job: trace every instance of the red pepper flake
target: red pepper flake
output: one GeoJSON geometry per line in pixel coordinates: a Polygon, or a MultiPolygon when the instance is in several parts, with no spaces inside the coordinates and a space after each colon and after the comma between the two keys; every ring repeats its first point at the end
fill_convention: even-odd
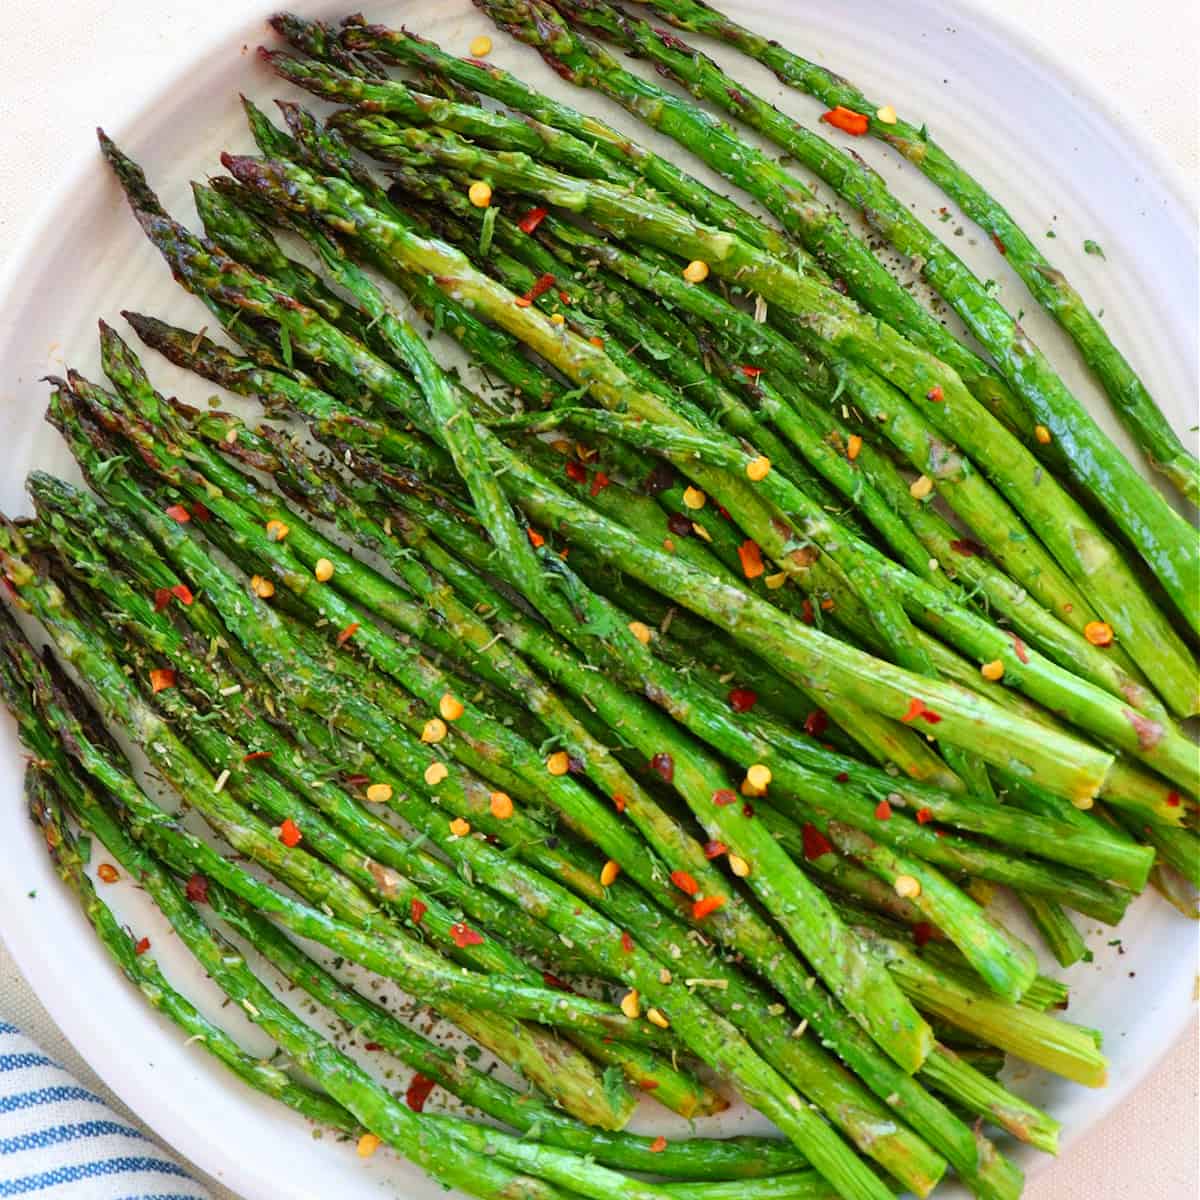
{"type": "Polygon", "coordinates": [[[728,806],[737,802],[737,796],[735,792],[729,789],[719,789],[713,793],[712,799],[715,806],[720,807],[728,806]]]}
{"type": "Polygon", "coordinates": [[[548,971],[542,971],[542,979],[544,984],[550,988],[574,994],[572,988],[564,981],[548,971]]]}
{"type": "Polygon", "coordinates": [[[343,647],[356,633],[361,627],[360,623],[354,621],[337,634],[336,643],[339,648],[343,647]]]}
{"type": "Polygon", "coordinates": [[[176,673],[173,669],[163,668],[157,668],[150,671],[149,676],[153,695],[176,686],[176,673]]]}
{"type": "Polygon", "coordinates": [[[936,403],[940,403],[944,401],[944,393],[941,385],[936,385],[926,393],[926,398],[930,401],[936,403]]]}
{"type": "Polygon", "coordinates": [[[990,235],[992,243],[1002,256],[1007,256],[1007,249],[1004,243],[999,237],[999,236],[994,233],[990,235]]]}
{"type": "Polygon", "coordinates": [[[286,847],[293,848],[299,844],[302,839],[302,834],[300,829],[291,818],[286,818],[280,826],[279,839],[286,847]]]}
{"type": "Polygon", "coordinates": [[[743,375],[750,379],[755,380],[761,376],[763,369],[760,367],[745,365],[739,365],[739,369],[743,375]]]}
{"type": "Polygon", "coordinates": [[[588,473],[585,467],[577,461],[573,459],[567,461],[565,468],[565,472],[568,478],[577,483],[585,483],[588,477],[588,473]]]}
{"type": "Polygon", "coordinates": [[[747,800],[742,804],[742,816],[750,820],[755,815],[755,811],[751,802],[747,800]]]}
{"type": "Polygon", "coordinates": [[[1013,644],[1015,653],[1020,661],[1025,664],[1028,664],[1030,660],[1028,650],[1026,645],[1020,637],[1015,634],[1009,634],[1013,644]]]}
{"type": "Polygon", "coordinates": [[[941,722],[943,718],[940,714],[933,710],[927,708],[920,714],[921,719],[930,724],[936,724],[941,722]]]}
{"type": "Polygon", "coordinates": [[[673,758],[669,753],[659,752],[652,757],[649,764],[650,768],[660,775],[665,782],[669,783],[673,782],[675,765],[673,758]]]}
{"type": "Polygon", "coordinates": [[[705,843],[703,848],[706,858],[711,861],[720,857],[728,852],[728,848],[724,842],[713,840],[705,843]]]}
{"type": "Polygon", "coordinates": [[[363,1048],[366,1052],[378,1052],[384,1049],[382,1044],[375,1042],[365,1042],[363,1048]]]}
{"type": "Polygon", "coordinates": [[[828,729],[828,717],[824,710],[817,709],[807,715],[804,724],[805,732],[812,736],[820,736],[828,729]]]}
{"type": "Polygon", "coordinates": [[[184,584],[178,584],[170,589],[170,594],[180,601],[185,607],[192,605],[194,598],[193,594],[189,588],[184,584]]]}
{"type": "Polygon", "coordinates": [[[669,531],[679,537],[689,537],[693,535],[693,522],[684,513],[673,512],[668,515],[667,524],[669,531]]]}
{"type": "Polygon", "coordinates": [[[627,804],[627,800],[623,795],[615,794],[612,798],[613,803],[616,810],[619,814],[624,813],[627,804]]]}
{"type": "Polygon", "coordinates": [[[428,906],[418,898],[413,898],[410,903],[410,919],[414,925],[420,925],[422,922],[428,910],[428,906]]]}
{"type": "Polygon", "coordinates": [[[660,1082],[654,1079],[644,1079],[637,1082],[639,1089],[644,1091],[651,1092],[659,1088],[660,1082]]]}
{"type": "Polygon", "coordinates": [[[594,497],[611,483],[611,479],[602,471],[597,470],[593,477],[590,489],[590,495],[594,497]]]}
{"type": "Polygon", "coordinates": [[[711,895],[695,902],[692,906],[692,916],[694,920],[702,920],[725,904],[725,897],[721,895],[711,895]]]}
{"type": "Polygon", "coordinates": [[[193,903],[208,903],[209,879],[202,874],[197,872],[191,875],[187,882],[185,892],[187,899],[193,903]]]}
{"type": "Polygon", "coordinates": [[[841,783],[849,782],[850,777],[848,773],[844,771],[840,772],[834,777],[836,782],[841,783]]]}
{"type": "Polygon", "coordinates": [[[950,548],[957,553],[965,557],[973,557],[985,554],[985,548],[980,544],[970,539],[955,539],[950,542],[950,548]]]}
{"type": "Polygon", "coordinates": [[[1173,790],[1168,793],[1165,801],[1168,806],[1173,807],[1177,807],[1181,805],[1182,799],[1179,792],[1173,790]]]}
{"type": "Polygon", "coordinates": [[[198,522],[206,522],[211,519],[211,513],[201,501],[194,501],[192,507],[192,514],[198,522]]]}
{"type": "Polygon", "coordinates": [[[352,774],[345,777],[345,781],[348,786],[356,787],[369,783],[370,777],[362,774],[352,774]]]}
{"type": "Polygon", "coordinates": [[[900,720],[904,723],[910,723],[925,714],[926,710],[924,703],[919,699],[914,697],[910,699],[907,711],[901,716],[900,720]]]}
{"type": "Polygon", "coordinates": [[[151,944],[149,937],[143,937],[135,944],[135,955],[140,956],[147,952],[150,948],[151,944]]]}
{"type": "Polygon", "coordinates": [[[889,800],[885,799],[880,801],[875,810],[875,817],[880,820],[890,820],[892,816],[892,809],[889,800]]]}
{"type": "Polygon", "coordinates": [[[840,105],[822,114],[820,120],[852,136],[862,136],[866,134],[869,128],[869,120],[867,116],[840,105]]]}
{"type": "Polygon", "coordinates": [[[668,1144],[667,1140],[664,1136],[660,1135],[654,1139],[649,1148],[650,1153],[659,1153],[665,1150],[668,1144]]]}
{"type": "Polygon", "coordinates": [[[533,234],[544,219],[548,214],[548,209],[544,207],[535,207],[525,214],[518,222],[518,229],[527,234],[533,234]]]}
{"type": "Polygon", "coordinates": [[[753,579],[760,576],[765,572],[760,548],[754,540],[747,539],[738,546],[738,554],[744,574],[747,579],[753,579]]]}
{"type": "Polygon", "coordinates": [[[922,825],[929,823],[934,820],[934,815],[929,807],[923,807],[916,811],[915,817],[918,823],[922,825]]]}
{"type": "Polygon", "coordinates": [[[914,942],[918,948],[922,948],[933,938],[935,931],[933,926],[927,922],[919,922],[912,927],[912,934],[914,942]]]}
{"type": "Polygon", "coordinates": [[[405,1095],[406,1104],[414,1113],[421,1113],[429,1096],[436,1085],[436,1081],[418,1072],[413,1076],[405,1095]]]}
{"type": "Polygon", "coordinates": [[[756,705],[758,698],[757,693],[750,689],[737,688],[730,691],[728,695],[728,703],[735,713],[742,713],[750,711],[756,705]]]}
{"type": "Polygon", "coordinates": [[[244,755],[243,762],[246,763],[272,757],[272,752],[268,751],[257,751],[244,755]]]}
{"type": "Polygon", "coordinates": [[[623,951],[627,953],[632,953],[634,946],[632,938],[627,931],[622,931],[620,941],[621,946],[623,951]]]}
{"type": "Polygon", "coordinates": [[[484,940],[483,936],[462,922],[457,922],[450,927],[450,934],[456,945],[460,949],[475,945],[483,944],[484,940]]]}
{"type": "Polygon", "coordinates": [[[691,874],[682,870],[676,870],[671,873],[670,878],[674,885],[689,896],[695,896],[699,889],[699,885],[691,874]]]}
{"type": "Polygon", "coordinates": [[[527,528],[527,534],[531,545],[536,549],[542,547],[545,543],[545,538],[537,531],[531,528],[527,528]]]}
{"type": "Polygon", "coordinates": [[[178,523],[188,523],[191,519],[191,515],[187,509],[182,505],[175,504],[168,507],[164,510],[166,515],[170,517],[178,523]]]}
{"type": "Polygon", "coordinates": [[[827,854],[833,853],[833,846],[819,829],[810,823],[804,823],[802,830],[803,853],[806,860],[813,861],[827,854]]]}
{"type": "Polygon", "coordinates": [[[527,294],[528,300],[533,301],[539,298],[553,287],[555,283],[555,275],[547,273],[540,276],[534,283],[527,294]]]}
{"type": "Polygon", "coordinates": [[[813,606],[811,600],[805,596],[802,602],[801,619],[807,625],[812,626],[815,622],[815,618],[813,606]]]}
{"type": "Polygon", "coordinates": [[[154,613],[160,612],[170,604],[172,597],[172,593],[171,589],[165,588],[160,588],[155,591],[154,598],[154,613]]]}

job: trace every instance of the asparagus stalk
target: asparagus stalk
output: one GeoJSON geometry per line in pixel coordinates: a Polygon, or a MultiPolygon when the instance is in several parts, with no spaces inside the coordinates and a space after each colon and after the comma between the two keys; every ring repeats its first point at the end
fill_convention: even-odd
{"type": "Polygon", "coordinates": [[[880,108],[850,81],[770,40],[760,37],[699,0],[652,0],[651,11],[678,28],[723,40],[770,68],[782,82],[816,97],[829,107],[845,107],[867,118],[867,131],[895,149],[934,182],[989,235],[1041,305],[1060,323],[1104,386],[1117,413],[1149,462],[1194,503],[1200,502],[1200,476],[1194,454],[1187,451],[1139,377],[1061,269],[1052,264],[995,197],[927,132],[899,116],[886,122],[879,119],[880,108]]]}

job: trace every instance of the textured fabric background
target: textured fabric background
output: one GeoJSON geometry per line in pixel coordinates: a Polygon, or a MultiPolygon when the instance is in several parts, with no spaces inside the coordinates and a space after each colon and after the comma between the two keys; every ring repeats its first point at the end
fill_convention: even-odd
{"type": "MultiPolygon", "coordinates": [[[[246,0],[60,0],[48,10],[42,0],[0,0],[0,262],[64,169],[92,149],[97,115],[126,96],[129,87],[151,96],[189,56],[206,26],[247,10],[246,0]]],[[[1121,0],[1007,0],[999,7],[1005,20],[1025,31],[1108,92],[1113,105],[1161,146],[1191,182],[1194,202],[1200,180],[1200,139],[1197,122],[1200,70],[1200,8],[1191,0],[1151,0],[1133,7],[1121,0]]],[[[1190,1034],[1133,1097],[1074,1146],[1027,1190],[1028,1200],[1189,1200],[1197,1194],[1200,1042],[1195,1023],[1190,1034]]],[[[0,943],[0,1014],[17,1024],[88,1086],[109,1094],[44,1012],[0,943]]],[[[215,1200],[238,1200],[230,1192],[209,1181],[215,1200]]],[[[404,7],[381,2],[371,6],[377,13],[404,7]]]]}

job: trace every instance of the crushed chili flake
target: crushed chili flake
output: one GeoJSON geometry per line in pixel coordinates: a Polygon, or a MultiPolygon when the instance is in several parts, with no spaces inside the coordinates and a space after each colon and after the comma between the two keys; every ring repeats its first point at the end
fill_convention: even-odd
{"type": "Polygon", "coordinates": [[[666,783],[673,782],[675,766],[673,758],[669,753],[661,752],[654,755],[650,760],[649,767],[661,776],[666,783]]]}
{"type": "Polygon", "coordinates": [[[754,540],[748,538],[738,546],[737,551],[745,577],[752,580],[762,575],[765,570],[760,548],[754,540]]]}
{"type": "Polygon", "coordinates": [[[1007,256],[1007,247],[1000,237],[994,233],[990,235],[992,243],[1002,256],[1007,256]]]}
{"type": "Polygon", "coordinates": [[[572,459],[567,462],[565,466],[565,472],[568,478],[577,483],[585,483],[588,477],[588,473],[585,467],[577,461],[572,459]]]}
{"type": "Polygon", "coordinates": [[[807,734],[818,737],[828,729],[828,717],[824,710],[817,709],[807,715],[803,726],[807,734]]]}
{"type": "Polygon", "coordinates": [[[205,522],[211,519],[211,513],[201,501],[194,501],[192,505],[192,514],[198,522],[205,522]]]}
{"type": "Polygon", "coordinates": [[[823,833],[810,823],[804,823],[802,830],[802,839],[804,858],[809,861],[813,861],[825,855],[833,853],[833,847],[823,833]]]}
{"type": "Polygon", "coordinates": [[[660,1084],[658,1080],[652,1079],[645,1079],[638,1081],[638,1089],[645,1091],[653,1091],[659,1088],[660,1084]]]}
{"type": "Polygon", "coordinates": [[[814,609],[810,599],[806,597],[802,602],[801,618],[804,623],[811,626],[815,621],[814,609]]]}
{"type": "Polygon", "coordinates": [[[926,398],[930,401],[936,403],[941,403],[944,399],[944,393],[941,385],[936,385],[926,393],[926,398]]]}
{"type": "Polygon", "coordinates": [[[1179,792],[1172,790],[1166,795],[1166,804],[1171,807],[1177,807],[1181,805],[1182,799],[1179,792]]]}
{"type": "Polygon", "coordinates": [[[436,1081],[418,1072],[413,1076],[405,1095],[405,1101],[407,1105],[413,1112],[421,1113],[429,1096],[436,1085],[436,1081]]]}
{"type": "Polygon", "coordinates": [[[890,820],[892,816],[892,809],[889,801],[885,799],[880,801],[875,810],[875,817],[880,820],[890,820]]]}
{"type": "Polygon", "coordinates": [[[182,505],[175,504],[168,507],[164,510],[166,515],[170,517],[178,523],[188,523],[191,519],[191,515],[187,508],[182,505]]]}
{"type": "Polygon", "coordinates": [[[359,622],[353,622],[339,632],[336,639],[336,643],[339,648],[344,646],[356,633],[361,627],[359,622]]]}
{"type": "Polygon", "coordinates": [[[537,531],[531,528],[527,528],[527,534],[531,545],[536,549],[542,547],[545,543],[545,538],[537,531]]]}
{"type": "Polygon", "coordinates": [[[750,379],[754,380],[761,376],[763,369],[759,367],[747,365],[739,365],[739,369],[743,375],[750,379]]]}
{"type": "Polygon", "coordinates": [[[670,878],[674,885],[689,896],[694,896],[699,890],[699,885],[691,874],[682,870],[676,870],[671,873],[670,878]]]}
{"type": "Polygon", "coordinates": [[[923,825],[929,823],[934,819],[934,815],[929,807],[923,807],[916,812],[915,816],[918,823],[923,825]]]}
{"type": "Polygon", "coordinates": [[[573,989],[564,981],[548,971],[542,971],[542,977],[543,983],[548,987],[557,990],[568,992],[573,994],[573,989]]]}
{"type": "Polygon", "coordinates": [[[728,702],[733,711],[739,713],[747,712],[753,709],[758,699],[757,693],[750,689],[737,688],[730,691],[728,695],[728,702]]]}
{"type": "Polygon", "coordinates": [[[143,937],[135,944],[135,954],[140,957],[150,949],[151,943],[149,937],[143,937]]]}
{"type": "Polygon", "coordinates": [[[155,591],[154,598],[154,613],[160,612],[170,604],[172,597],[171,589],[165,588],[160,588],[155,591]]]}
{"type": "Polygon", "coordinates": [[[924,947],[934,936],[934,928],[930,923],[924,922],[919,922],[913,926],[912,930],[913,940],[918,948],[924,947]]]}
{"type": "Polygon", "coordinates": [[[589,490],[591,496],[595,496],[606,487],[610,485],[611,481],[609,477],[602,471],[597,470],[592,480],[591,486],[589,490]]]}
{"type": "Polygon", "coordinates": [[[149,677],[153,694],[175,687],[176,683],[176,671],[166,668],[157,668],[150,671],[149,677]]]}
{"type": "Polygon", "coordinates": [[[659,1153],[665,1150],[668,1144],[667,1140],[664,1136],[660,1135],[654,1139],[649,1148],[650,1153],[659,1153]]]}
{"type": "Polygon", "coordinates": [[[970,539],[955,539],[950,542],[950,548],[957,553],[965,557],[973,557],[985,554],[985,548],[980,544],[970,539]]]}
{"type": "Polygon", "coordinates": [[[612,797],[613,804],[619,814],[625,811],[627,802],[624,796],[617,794],[612,797]]]}
{"type": "Polygon", "coordinates": [[[728,852],[728,848],[724,842],[713,840],[705,843],[703,849],[707,859],[712,860],[719,858],[728,852]]]}
{"type": "Polygon", "coordinates": [[[410,903],[410,919],[414,925],[420,925],[428,910],[428,906],[419,899],[413,898],[410,903]]]}
{"type": "Polygon", "coordinates": [[[834,777],[836,782],[841,783],[845,783],[849,781],[850,777],[848,773],[844,771],[840,772],[834,777]]]}
{"type": "Polygon", "coordinates": [[[910,723],[924,714],[926,710],[923,701],[914,697],[909,700],[908,710],[899,718],[904,723],[910,723]]]}
{"type": "Polygon", "coordinates": [[[742,805],[742,815],[748,819],[753,818],[755,811],[751,801],[745,801],[742,805]]]}
{"type": "Polygon", "coordinates": [[[725,903],[725,897],[721,895],[709,895],[695,902],[692,907],[692,915],[694,920],[701,920],[722,907],[725,903]]]}
{"type": "Polygon", "coordinates": [[[719,789],[713,793],[712,799],[715,806],[720,807],[727,806],[736,803],[737,799],[736,793],[729,789],[719,789]]]}
{"type": "Polygon", "coordinates": [[[456,945],[460,949],[483,943],[484,939],[481,935],[462,922],[457,922],[450,927],[450,934],[456,945]]]}
{"type": "Polygon", "coordinates": [[[821,115],[820,120],[852,136],[862,136],[866,134],[869,128],[869,120],[867,116],[846,107],[839,105],[821,115]]]}
{"type": "Polygon", "coordinates": [[[627,953],[631,953],[634,947],[632,939],[628,932],[622,930],[620,941],[621,946],[623,951],[627,953]]]}
{"type": "Polygon", "coordinates": [[[383,1050],[384,1048],[381,1043],[373,1042],[365,1042],[363,1048],[366,1052],[378,1052],[383,1050]]]}
{"type": "Polygon", "coordinates": [[[196,872],[191,875],[187,882],[185,892],[187,899],[193,903],[208,903],[208,896],[209,880],[203,874],[196,872]]]}
{"type": "Polygon", "coordinates": [[[544,207],[535,207],[525,214],[518,222],[518,229],[527,234],[533,234],[544,219],[548,214],[548,209],[544,207]]]}
{"type": "Polygon", "coordinates": [[[684,537],[692,537],[693,527],[692,519],[681,513],[673,512],[668,515],[667,524],[669,531],[677,536],[684,537]]]}
{"type": "Polygon", "coordinates": [[[246,754],[242,761],[246,763],[272,757],[272,751],[256,751],[246,754]]]}
{"type": "Polygon", "coordinates": [[[1026,645],[1020,637],[1015,634],[1009,634],[1013,644],[1015,653],[1020,661],[1025,664],[1028,664],[1030,660],[1028,650],[1026,645]]]}
{"type": "Polygon", "coordinates": [[[292,848],[298,845],[302,839],[301,830],[291,818],[286,818],[280,826],[279,839],[285,846],[292,848]]]}
{"type": "Polygon", "coordinates": [[[170,589],[170,594],[186,607],[192,605],[194,601],[194,596],[190,589],[185,584],[177,584],[170,589]]]}

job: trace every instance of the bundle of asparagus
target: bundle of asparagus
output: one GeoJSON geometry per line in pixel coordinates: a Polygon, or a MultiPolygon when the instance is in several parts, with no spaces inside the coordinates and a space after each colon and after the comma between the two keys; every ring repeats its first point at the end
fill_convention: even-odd
{"type": "MultiPolygon", "coordinates": [[[[1060,1126],[996,1078],[1008,1054],[1089,1087],[1106,1082],[1098,1034],[1053,1014],[1069,997],[989,902],[997,884],[1011,889],[1062,966],[1089,955],[1071,912],[1112,926],[1151,880],[1183,908],[1200,880],[1196,752],[1178,722],[1197,713],[1195,535],[1121,457],[995,297],[856,158],[784,116],[679,39],[602,0],[476,0],[573,82],[600,89],[751,193],[780,224],[772,226],[619,132],[479,60],[454,58],[421,37],[349,19],[339,29],[282,14],[272,24],[300,52],[262,51],[278,75],[346,108],[325,119],[281,101],[287,132],[245,102],[258,156],[223,155],[229,174],[193,188],[203,237],[166,213],[138,166],[101,132],[101,147],[146,235],[238,349],[134,311],[123,314],[146,346],[259,407],[245,415],[165,399],[117,330],[100,322],[104,386],[72,370],[53,380],[48,419],[62,432],[92,491],[35,471],[32,518],[0,523],[0,557],[12,607],[37,619],[50,646],[43,658],[6,611],[0,622],[0,686],[30,753],[28,800],[57,868],[119,966],[150,1002],[251,1086],[354,1138],[364,1156],[386,1142],[446,1185],[482,1197],[869,1198],[931,1193],[948,1170],[988,1200],[1018,1197],[1023,1181],[984,1126],[1053,1154],[1060,1126]],[[622,68],[595,32],[756,129],[852,202],[959,312],[991,361],[958,343],[812,190],[694,102],[622,68]],[[163,978],[148,939],[129,936],[102,898],[122,871],[147,891],[199,965],[308,1078],[258,1061],[163,978]],[[730,1089],[772,1121],[779,1139],[639,1136],[624,1130],[639,1091],[691,1120],[725,1109],[730,1089]],[[337,969],[345,961],[392,982],[517,1073],[513,1087],[408,1026],[337,969]],[[404,1102],[280,998],[266,966],[413,1071],[404,1102]],[[474,389],[442,365],[399,301],[460,346],[489,386],[474,389]],[[112,734],[139,746],[203,836],[144,783],[112,734]],[[423,1111],[438,1087],[490,1122],[423,1111]],[[88,868],[92,839],[114,860],[88,868]]],[[[897,143],[987,229],[1080,345],[1152,460],[1193,500],[1196,468],[1083,303],[999,206],[930,140],[832,75],[690,0],[653,0],[653,12],[682,29],[723,38],[831,105],[826,122],[897,143]]]]}

